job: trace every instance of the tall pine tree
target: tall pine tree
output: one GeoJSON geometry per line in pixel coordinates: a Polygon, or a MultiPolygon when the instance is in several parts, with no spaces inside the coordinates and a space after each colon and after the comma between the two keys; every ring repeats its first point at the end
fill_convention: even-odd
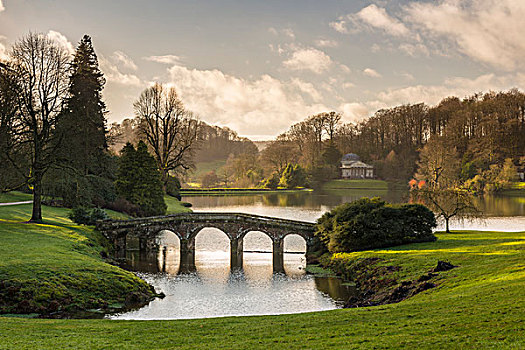
{"type": "Polygon", "coordinates": [[[65,111],[60,121],[60,126],[63,133],[62,141],[67,152],[70,163],[84,174],[96,173],[97,164],[101,155],[107,148],[105,122],[106,105],[102,99],[102,92],[105,82],[103,75],[98,66],[98,60],[89,36],[85,35],[79,43],[72,63],[69,87],[69,97],[66,102],[65,111]]]}
{"type": "Polygon", "coordinates": [[[57,123],[57,130],[60,136],[60,149],[58,158],[62,166],[51,173],[46,182],[46,193],[55,197],[61,197],[67,206],[88,205],[92,204],[101,205],[114,200],[115,194],[113,183],[116,169],[116,164],[107,151],[108,147],[106,137],[105,118],[106,106],[102,98],[102,92],[105,82],[103,74],[99,69],[98,62],[90,37],[86,34],[80,42],[76,50],[70,69],[68,92],[68,97],[65,102],[64,109],[57,123]]]}

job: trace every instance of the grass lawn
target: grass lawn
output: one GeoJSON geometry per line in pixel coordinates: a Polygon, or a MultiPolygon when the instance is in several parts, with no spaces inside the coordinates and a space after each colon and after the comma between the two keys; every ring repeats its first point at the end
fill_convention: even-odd
{"type": "Polygon", "coordinates": [[[324,190],[347,189],[365,189],[384,190],[388,190],[388,183],[382,180],[368,179],[357,180],[343,179],[336,180],[332,180],[322,185],[324,190]]]}
{"type": "Polygon", "coordinates": [[[0,203],[19,202],[25,201],[29,201],[33,199],[32,195],[17,191],[11,191],[13,192],[1,193],[0,194],[0,203]]]}
{"type": "MultiPolygon", "coordinates": [[[[287,349],[358,348],[368,349],[377,348],[449,349],[458,348],[524,349],[525,342],[525,233],[483,232],[460,232],[452,234],[439,234],[436,242],[406,245],[394,248],[340,255],[337,259],[377,256],[386,259],[383,263],[401,266],[399,280],[416,278],[435,266],[437,260],[447,260],[460,267],[439,274],[436,288],[428,290],[400,303],[373,307],[279,316],[241,317],[170,321],[55,320],[24,319],[7,317],[0,321],[0,349],[107,349],[111,348],[128,349],[233,349],[264,349],[283,348],[287,349]]],[[[26,250],[21,244],[0,251],[14,263],[15,250],[26,250]]],[[[19,259],[17,268],[25,271],[27,266],[33,263],[27,258],[19,259]]]]}
{"type": "Polygon", "coordinates": [[[200,196],[205,195],[214,196],[237,195],[251,195],[266,194],[287,193],[291,193],[310,192],[314,190],[310,189],[301,188],[295,189],[281,189],[273,190],[269,189],[251,188],[211,188],[209,189],[194,189],[190,190],[182,188],[180,192],[181,196],[200,196]]]}
{"type": "Polygon", "coordinates": [[[179,213],[192,212],[192,211],[189,207],[184,207],[180,201],[174,197],[166,195],[165,195],[164,199],[167,206],[167,214],[175,214],[179,213]]]}

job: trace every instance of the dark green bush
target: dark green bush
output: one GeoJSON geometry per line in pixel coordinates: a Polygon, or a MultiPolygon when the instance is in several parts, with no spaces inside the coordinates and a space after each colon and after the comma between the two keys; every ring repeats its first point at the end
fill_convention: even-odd
{"type": "Polygon", "coordinates": [[[362,198],[354,202],[344,204],[335,208],[330,212],[324,214],[318,221],[316,234],[325,245],[330,252],[345,252],[394,246],[408,243],[434,241],[436,239],[431,230],[437,225],[434,214],[427,207],[417,204],[390,205],[378,198],[362,198]]]}
{"type": "Polygon", "coordinates": [[[84,207],[74,207],[68,216],[72,221],[78,224],[87,225],[95,225],[97,220],[104,220],[109,218],[105,211],[103,209],[97,208],[90,210],[84,207]]]}
{"type": "Polygon", "coordinates": [[[170,175],[168,178],[166,185],[166,194],[176,198],[180,200],[181,198],[180,193],[181,185],[179,179],[175,177],[170,175]]]}

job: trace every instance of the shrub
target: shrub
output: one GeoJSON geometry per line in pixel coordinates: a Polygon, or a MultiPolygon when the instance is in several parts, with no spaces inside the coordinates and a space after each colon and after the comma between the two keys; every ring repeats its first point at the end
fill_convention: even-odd
{"type": "Polygon", "coordinates": [[[180,200],[181,199],[180,195],[180,191],[181,185],[179,179],[175,177],[170,175],[168,178],[166,185],[166,194],[167,194],[180,200]]]}
{"type": "Polygon", "coordinates": [[[68,216],[72,221],[78,224],[87,225],[95,225],[97,220],[103,220],[108,219],[108,216],[104,210],[99,208],[95,208],[90,211],[88,208],[82,207],[74,207],[68,216]]]}
{"type": "Polygon", "coordinates": [[[273,189],[273,190],[278,188],[279,182],[280,180],[279,175],[277,172],[273,172],[265,181],[264,179],[263,186],[264,188],[273,189]]]}
{"type": "Polygon", "coordinates": [[[434,214],[427,207],[417,204],[390,205],[378,198],[362,198],[354,202],[344,204],[335,208],[330,212],[324,214],[318,221],[316,234],[331,253],[340,252],[345,252],[386,247],[416,242],[434,241],[436,237],[432,234],[432,229],[437,226],[434,214]]]}
{"type": "Polygon", "coordinates": [[[279,186],[290,189],[300,187],[305,187],[307,183],[307,175],[304,169],[300,165],[296,164],[297,165],[288,164],[281,176],[279,186]]]}

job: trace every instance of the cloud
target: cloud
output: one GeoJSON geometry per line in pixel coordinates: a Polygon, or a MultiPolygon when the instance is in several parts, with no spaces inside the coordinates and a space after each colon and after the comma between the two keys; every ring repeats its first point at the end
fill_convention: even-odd
{"type": "Polygon", "coordinates": [[[424,56],[429,56],[430,53],[428,48],[423,44],[419,43],[411,44],[413,43],[404,43],[400,45],[399,44],[399,49],[407,54],[408,56],[415,57],[419,56],[420,54],[424,56]]]}
{"type": "Polygon", "coordinates": [[[6,11],[5,10],[5,8],[3,4],[2,0],[0,0],[0,12],[6,11]]]}
{"type": "Polygon", "coordinates": [[[170,65],[179,63],[181,60],[180,56],[172,55],[162,55],[160,56],[153,56],[145,57],[146,60],[164,64],[168,64],[170,65]]]}
{"type": "Polygon", "coordinates": [[[358,12],[341,17],[339,17],[337,21],[331,22],[329,25],[335,30],[342,33],[358,32],[365,28],[375,29],[379,29],[391,35],[402,37],[408,35],[410,31],[403,22],[389,15],[384,8],[381,8],[374,4],[371,4],[358,12]],[[347,27],[351,24],[351,28],[347,27]]]}
{"type": "Polygon", "coordinates": [[[325,47],[329,47],[331,48],[338,47],[339,43],[335,40],[319,38],[320,39],[315,40],[315,45],[318,47],[324,48],[325,47]]]}
{"type": "Polygon", "coordinates": [[[340,33],[344,34],[348,33],[347,25],[347,21],[346,21],[341,17],[336,21],[330,22],[329,25],[331,28],[340,33]]]}
{"type": "Polygon", "coordinates": [[[398,36],[405,36],[410,33],[409,29],[399,20],[389,15],[384,8],[381,8],[374,4],[371,4],[355,14],[349,16],[355,25],[366,25],[374,28],[383,30],[391,35],[398,36]]]}
{"type": "Polygon", "coordinates": [[[317,74],[320,74],[329,69],[333,62],[327,54],[322,51],[318,50],[314,48],[299,48],[294,51],[289,59],[283,62],[284,66],[292,70],[309,70],[317,74]]]}
{"type": "Polygon", "coordinates": [[[186,106],[191,110],[200,115],[202,119],[210,123],[229,126],[241,134],[246,136],[255,135],[269,138],[288,129],[290,125],[312,114],[328,110],[327,106],[314,102],[320,99],[320,95],[313,85],[298,79],[284,82],[265,74],[253,79],[245,79],[226,74],[219,70],[198,70],[179,65],[174,65],[168,69],[171,84],[175,86],[186,106]],[[310,98],[313,102],[309,103],[310,98]]]}
{"type": "Polygon", "coordinates": [[[51,40],[55,41],[58,45],[65,49],[68,53],[73,54],[75,53],[75,50],[72,44],[66,37],[66,36],[59,32],[52,30],[50,30],[47,35],[47,37],[51,40]]]}
{"type": "Polygon", "coordinates": [[[427,2],[423,3],[413,2],[406,6],[406,21],[414,25],[424,35],[430,39],[444,39],[454,44],[458,51],[477,61],[489,64],[499,69],[510,70],[517,68],[523,68],[523,57],[525,57],[525,41],[522,36],[525,31],[525,2],[521,0],[443,0],[439,2],[427,2]]]}
{"type": "MultiPolygon", "coordinates": [[[[137,76],[133,74],[129,74],[121,72],[117,64],[115,64],[108,60],[103,56],[99,54],[99,61],[101,70],[104,74],[108,81],[108,82],[123,85],[135,87],[145,86],[145,83],[137,76]]],[[[117,58],[116,61],[120,62],[117,58]]]]}
{"type": "Polygon", "coordinates": [[[476,92],[495,90],[506,90],[518,86],[523,82],[519,76],[510,75],[504,76],[498,76],[493,73],[489,73],[478,76],[472,79],[463,77],[454,77],[446,78],[441,85],[417,85],[394,89],[388,89],[377,94],[377,100],[371,102],[370,105],[379,108],[389,107],[401,104],[426,102],[428,104],[434,105],[438,103],[444,98],[450,96],[456,96],[462,98],[471,95],[476,92]]]}
{"type": "Polygon", "coordinates": [[[350,103],[345,103],[339,106],[339,110],[342,112],[345,119],[352,122],[356,122],[361,120],[370,115],[369,109],[365,105],[355,102],[350,103]]]}
{"type": "Polygon", "coordinates": [[[375,78],[380,78],[383,76],[373,69],[369,68],[367,68],[363,70],[363,74],[370,77],[375,78]]]}
{"type": "Polygon", "coordinates": [[[137,66],[131,58],[127,55],[121,51],[115,51],[112,56],[113,60],[119,63],[126,68],[137,71],[138,67],[137,66]]]}

